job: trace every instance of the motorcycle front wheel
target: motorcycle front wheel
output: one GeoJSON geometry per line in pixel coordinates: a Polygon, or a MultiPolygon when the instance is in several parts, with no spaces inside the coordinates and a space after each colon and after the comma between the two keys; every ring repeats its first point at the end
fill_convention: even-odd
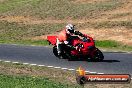
{"type": "Polygon", "coordinates": [[[103,53],[102,53],[98,48],[95,52],[94,56],[92,57],[92,61],[103,61],[104,57],[103,53]]]}

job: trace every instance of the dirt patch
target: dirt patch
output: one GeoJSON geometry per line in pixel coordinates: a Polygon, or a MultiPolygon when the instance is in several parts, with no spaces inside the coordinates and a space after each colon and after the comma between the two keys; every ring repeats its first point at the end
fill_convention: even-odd
{"type": "Polygon", "coordinates": [[[8,0],[0,0],[0,3],[7,1],[8,0]]]}
{"type": "Polygon", "coordinates": [[[3,17],[0,17],[0,20],[3,21],[14,22],[26,24],[38,24],[51,23],[49,24],[58,23],[84,23],[88,21],[84,20],[78,20],[80,19],[76,20],[65,20],[67,19],[63,20],[54,20],[50,19],[52,20],[47,19],[43,20],[38,20],[40,19],[30,17],[20,16],[7,16],[3,17]]]}
{"type": "Polygon", "coordinates": [[[105,17],[104,19],[102,15],[102,18],[94,19],[85,20],[85,19],[70,20],[68,19],[58,20],[54,20],[50,19],[49,21],[49,19],[45,19],[43,20],[31,17],[19,16],[6,16],[4,17],[0,17],[0,21],[16,22],[18,23],[27,24],[46,24],[44,23],[51,24],[57,24],[66,23],[66,24],[70,23],[74,24],[78,24],[89,23],[87,22],[92,23],[98,22],[113,21],[127,21],[129,19],[129,20],[132,19],[131,16],[127,16],[130,17],[126,19],[127,20],[123,19],[118,20],[120,19],[109,19],[105,17]]]}
{"type": "Polygon", "coordinates": [[[75,20],[67,20],[69,19],[65,20],[67,19],[63,20],[54,20],[50,19],[49,21],[49,19],[41,20],[36,18],[21,16],[7,16],[3,17],[0,17],[0,20],[3,21],[14,22],[26,24],[43,24],[46,23],[51,24],[55,23],[53,24],[58,23],[84,23],[88,21],[85,20],[79,20],[81,19],[75,20]]]}
{"type": "MultiPolygon", "coordinates": [[[[123,42],[125,44],[132,45],[132,30],[121,27],[121,28],[105,29],[97,29],[85,28],[85,31],[84,29],[80,31],[82,32],[85,33],[87,33],[95,39],[98,40],[113,40],[123,42]]],[[[52,24],[57,23],[69,23],[67,22],[74,23],[78,23],[93,22],[101,22],[106,21],[105,19],[89,20],[39,20],[34,18],[21,16],[10,16],[8,17],[2,17],[0,20],[5,20],[9,22],[15,22],[29,24],[37,24],[52,23],[50,24],[54,23],[52,24]]],[[[57,33],[54,33],[46,35],[37,36],[31,39],[36,40],[41,40],[46,39],[48,35],[56,35],[59,33],[55,32],[57,33]]]]}
{"type": "Polygon", "coordinates": [[[30,21],[30,18],[29,17],[21,16],[2,16],[4,17],[0,17],[1,22],[3,20],[10,22],[21,22],[30,21]]]}
{"type": "Polygon", "coordinates": [[[72,2],[77,3],[91,3],[100,2],[109,1],[107,0],[75,0],[72,2]]]}
{"type": "MultiPolygon", "coordinates": [[[[87,28],[79,31],[85,34],[87,34],[92,37],[96,40],[114,40],[122,43],[126,45],[132,45],[132,30],[129,30],[125,28],[121,28],[107,29],[89,29],[87,28]]],[[[56,31],[56,33],[46,35],[38,36],[35,37],[31,39],[35,40],[42,40],[47,39],[47,36],[52,35],[57,35],[58,34],[56,31]]]]}
{"type": "Polygon", "coordinates": [[[91,36],[96,40],[113,40],[121,42],[128,45],[132,45],[132,30],[129,30],[125,28],[116,28],[112,29],[91,29],[79,30],[83,33],[85,33],[91,36]]]}
{"type": "Polygon", "coordinates": [[[102,14],[106,14],[100,18],[103,18],[104,20],[104,18],[108,20],[118,20],[116,21],[125,20],[132,20],[132,13],[131,15],[132,11],[132,8],[131,10],[132,5],[132,1],[130,0],[126,0],[122,1],[123,5],[113,10],[105,12],[102,14]],[[126,13],[130,13],[130,14],[122,16],[120,15],[124,14],[128,14],[126,13]],[[116,14],[116,17],[112,18],[114,14],[114,17],[116,14]]]}
{"type": "Polygon", "coordinates": [[[14,22],[28,24],[28,23],[35,24],[39,24],[43,22],[41,20],[37,20],[33,18],[29,17],[21,16],[3,16],[5,17],[0,17],[1,19],[0,20],[3,21],[14,22]]]}
{"type": "Polygon", "coordinates": [[[73,20],[65,19],[61,20],[47,19],[43,19],[43,20],[31,17],[19,16],[3,16],[5,17],[0,17],[0,21],[16,22],[18,23],[27,24],[42,24],[46,23],[50,24],[54,24],[58,23],[56,24],[67,23],[78,24],[90,22],[98,22],[107,21],[104,19],[99,19],[93,20],[91,19],[87,20],[81,19],[73,20]]]}

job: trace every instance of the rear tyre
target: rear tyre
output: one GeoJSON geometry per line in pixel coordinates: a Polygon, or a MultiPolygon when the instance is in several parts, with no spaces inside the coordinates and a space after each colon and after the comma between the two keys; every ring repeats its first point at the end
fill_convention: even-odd
{"type": "Polygon", "coordinates": [[[103,61],[104,57],[103,53],[98,49],[97,49],[95,53],[93,59],[92,57],[92,61],[103,61]]]}
{"type": "Polygon", "coordinates": [[[64,53],[63,55],[61,52],[61,55],[58,55],[57,51],[58,53],[57,49],[57,46],[55,46],[54,45],[53,50],[54,55],[60,59],[65,59],[64,53]]]}
{"type": "Polygon", "coordinates": [[[59,56],[57,52],[57,46],[54,46],[53,48],[53,52],[56,57],[60,57],[59,56]]]}

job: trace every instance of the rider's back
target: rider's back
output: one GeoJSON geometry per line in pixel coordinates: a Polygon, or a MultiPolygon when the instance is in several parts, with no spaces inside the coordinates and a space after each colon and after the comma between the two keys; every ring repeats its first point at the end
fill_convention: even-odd
{"type": "Polygon", "coordinates": [[[59,33],[58,38],[60,42],[63,42],[67,40],[67,37],[65,29],[64,29],[59,33]]]}

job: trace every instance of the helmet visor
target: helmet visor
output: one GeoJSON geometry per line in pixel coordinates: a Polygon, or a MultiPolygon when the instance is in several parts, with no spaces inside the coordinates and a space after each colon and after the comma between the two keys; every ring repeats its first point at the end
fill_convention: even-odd
{"type": "Polygon", "coordinates": [[[70,33],[74,33],[74,30],[72,30],[68,29],[68,30],[70,33]]]}

